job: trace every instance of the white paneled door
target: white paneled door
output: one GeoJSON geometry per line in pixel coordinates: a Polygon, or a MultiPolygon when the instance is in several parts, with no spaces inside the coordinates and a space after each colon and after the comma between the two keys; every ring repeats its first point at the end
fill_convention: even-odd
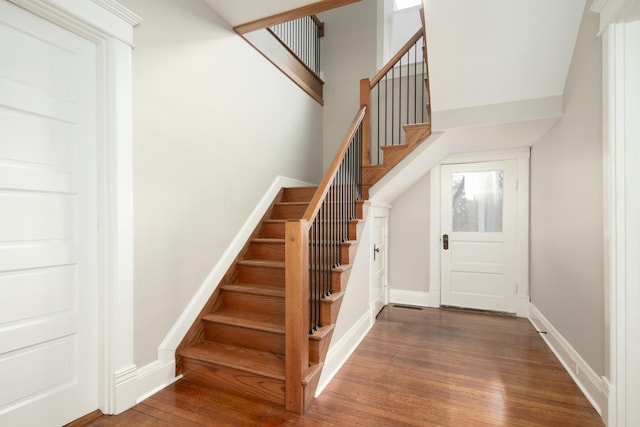
{"type": "Polygon", "coordinates": [[[506,161],[467,164],[445,165],[441,169],[441,305],[514,313],[516,312],[516,264],[517,180],[515,159],[506,161]]]}
{"type": "Polygon", "coordinates": [[[0,426],[59,426],[98,408],[97,244],[96,97],[95,45],[4,0],[0,0],[0,426]]]}

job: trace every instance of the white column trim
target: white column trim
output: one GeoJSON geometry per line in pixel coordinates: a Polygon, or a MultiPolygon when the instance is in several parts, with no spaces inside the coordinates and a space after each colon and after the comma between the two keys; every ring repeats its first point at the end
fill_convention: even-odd
{"type": "Polygon", "coordinates": [[[441,253],[440,249],[441,241],[440,235],[441,225],[440,219],[441,185],[441,168],[439,164],[430,169],[430,182],[431,186],[430,193],[430,249],[429,272],[429,279],[428,304],[431,307],[440,307],[441,296],[440,293],[440,281],[441,253]]]}
{"type": "Polygon", "coordinates": [[[605,162],[604,172],[606,203],[604,215],[605,221],[605,290],[608,353],[607,376],[610,386],[607,422],[609,426],[625,427],[640,425],[640,407],[636,404],[640,399],[640,368],[637,362],[640,358],[640,333],[632,325],[640,325],[640,267],[637,262],[640,257],[640,160],[640,123],[637,119],[640,115],[640,20],[628,23],[612,24],[607,28],[604,39],[605,54],[604,65],[605,86],[604,125],[605,162]]]}

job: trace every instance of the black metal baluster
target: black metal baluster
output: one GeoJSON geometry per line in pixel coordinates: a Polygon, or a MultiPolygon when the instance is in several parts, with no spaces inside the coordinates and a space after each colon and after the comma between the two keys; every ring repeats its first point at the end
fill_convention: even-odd
{"type": "Polygon", "coordinates": [[[395,135],[394,130],[395,120],[395,68],[392,68],[392,78],[391,76],[392,84],[392,96],[391,117],[391,145],[394,145],[394,139],[395,135]]]}
{"type": "Polygon", "coordinates": [[[407,92],[406,97],[406,118],[404,123],[402,124],[408,124],[410,121],[410,111],[409,107],[410,103],[409,104],[410,96],[410,51],[408,51],[406,55],[406,64],[407,68],[406,73],[406,88],[407,92]]]}
{"type": "MultiPolygon", "coordinates": [[[[388,123],[388,98],[387,100],[388,94],[388,73],[384,75],[385,85],[385,119],[384,123],[385,131],[385,138],[384,142],[385,147],[387,145],[388,123]]],[[[380,149],[378,149],[378,164],[380,164],[379,157],[380,149]]]]}
{"type": "Polygon", "coordinates": [[[425,63],[426,59],[423,58],[423,62],[421,78],[421,90],[422,94],[421,105],[421,109],[422,123],[426,122],[425,121],[425,117],[424,116],[426,107],[425,96],[425,89],[426,85],[425,76],[425,63]]]}
{"type": "Polygon", "coordinates": [[[413,46],[413,89],[414,87],[413,94],[413,123],[418,123],[418,116],[417,118],[418,110],[418,41],[413,46]]]}
{"type": "Polygon", "coordinates": [[[377,144],[378,150],[379,152],[380,142],[380,125],[381,121],[380,112],[380,85],[379,83],[375,86],[377,86],[377,144]]]}
{"type": "Polygon", "coordinates": [[[403,106],[402,99],[402,61],[403,57],[400,57],[399,62],[399,99],[398,106],[399,104],[398,117],[398,144],[402,143],[401,142],[402,124],[402,104],[403,106]]]}

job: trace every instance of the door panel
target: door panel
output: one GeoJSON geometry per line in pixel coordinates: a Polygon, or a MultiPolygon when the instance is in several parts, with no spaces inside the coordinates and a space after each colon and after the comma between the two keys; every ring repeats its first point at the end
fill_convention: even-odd
{"type": "Polygon", "coordinates": [[[95,45],[4,0],[0,0],[0,151],[0,377],[4,386],[0,388],[0,425],[62,425],[98,408],[97,297],[97,214],[95,45]]]}
{"type": "Polygon", "coordinates": [[[441,304],[445,305],[514,313],[516,309],[515,265],[516,193],[517,189],[515,161],[492,162],[442,166],[441,171],[442,190],[441,212],[442,234],[448,237],[448,248],[441,247],[441,304]]]}

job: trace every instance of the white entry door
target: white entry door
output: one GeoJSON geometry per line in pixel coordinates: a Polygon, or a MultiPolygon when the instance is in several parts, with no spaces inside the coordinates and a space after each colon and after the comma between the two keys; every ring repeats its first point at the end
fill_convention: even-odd
{"type": "Polygon", "coordinates": [[[373,316],[377,315],[387,303],[386,292],[386,235],[387,217],[375,217],[373,223],[373,255],[372,296],[373,316]]]}
{"type": "Polygon", "coordinates": [[[98,408],[97,246],[96,95],[95,45],[4,0],[0,0],[0,426],[60,426],[98,408]]]}
{"type": "Polygon", "coordinates": [[[514,313],[516,312],[516,233],[517,211],[516,207],[517,181],[515,159],[496,162],[450,165],[441,167],[441,299],[441,305],[514,313]]]}

